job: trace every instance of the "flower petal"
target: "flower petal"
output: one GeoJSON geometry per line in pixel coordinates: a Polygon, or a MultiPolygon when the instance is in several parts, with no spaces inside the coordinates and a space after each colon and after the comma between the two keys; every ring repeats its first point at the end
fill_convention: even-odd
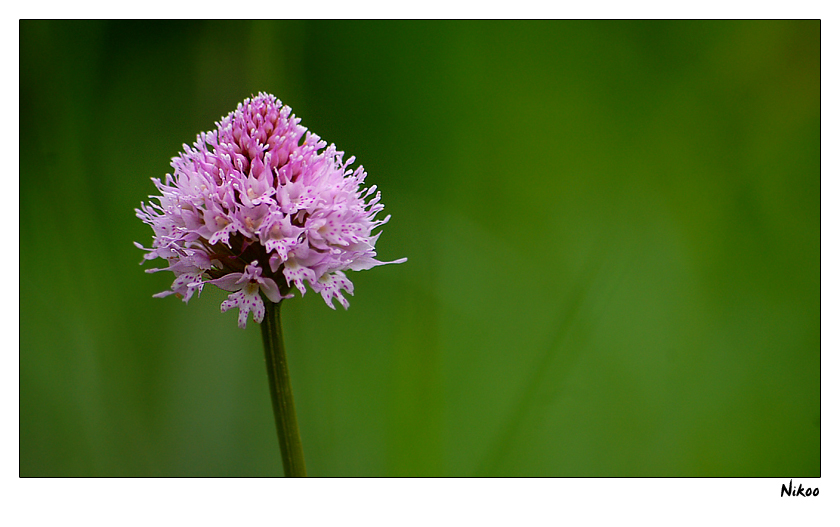
{"type": "Polygon", "coordinates": [[[264,278],[259,281],[261,289],[266,296],[269,300],[275,303],[279,302],[282,298],[278,287],[275,281],[271,279],[264,278]]]}
{"type": "Polygon", "coordinates": [[[241,281],[244,273],[231,273],[222,277],[212,280],[207,281],[206,283],[215,285],[221,289],[232,292],[241,290],[244,285],[241,281]]]}

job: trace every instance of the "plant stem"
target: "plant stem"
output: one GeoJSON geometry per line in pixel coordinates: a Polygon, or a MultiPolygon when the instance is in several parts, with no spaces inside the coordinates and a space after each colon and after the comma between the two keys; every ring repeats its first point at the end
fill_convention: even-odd
{"type": "Polygon", "coordinates": [[[274,303],[265,299],[266,311],[265,318],[261,325],[270,390],[277,431],[283,462],[285,477],[306,477],[306,470],[301,440],[297,420],[282,335],[280,309],[280,303],[274,303]]]}

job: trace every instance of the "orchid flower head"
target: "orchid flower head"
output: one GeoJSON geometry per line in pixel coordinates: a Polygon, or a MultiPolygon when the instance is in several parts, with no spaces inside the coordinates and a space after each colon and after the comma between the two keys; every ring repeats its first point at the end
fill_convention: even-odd
{"type": "Polygon", "coordinates": [[[238,325],[244,329],[249,313],[258,324],[265,315],[264,301],[277,302],[292,296],[293,287],[305,294],[307,283],[334,310],[333,299],[346,308],[350,305],[342,293],[353,294],[353,285],[343,271],[368,269],[378,265],[406,262],[406,258],[385,262],[376,259],[375,244],[380,234],[371,232],[390,218],[374,219],[383,208],[377,187],[362,188],[367,174],[362,167],[348,168],[356,159],[343,160],[343,153],[303,127],[290,108],[268,93],[261,93],[240,103],[235,110],[220,120],[213,131],[199,134],[195,142],[172,160],[173,173],[153,181],[159,193],[135,210],[138,217],[154,230],[151,249],[135,244],[146,252],[142,261],[163,258],[168,267],[148,271],[172,271],[176,277],[169,290],[153,296],[162,297],[175,294],[186,302],[209,283],[232,293],[221,305],[222,312],[239,307],[238,325]]]}

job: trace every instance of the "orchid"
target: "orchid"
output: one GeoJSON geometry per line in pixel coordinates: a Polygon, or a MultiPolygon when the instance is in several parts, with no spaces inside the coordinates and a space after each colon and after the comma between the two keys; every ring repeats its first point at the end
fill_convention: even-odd
{"type": "Polygon", "coordinates": [[[176,276],[169,289],[153,296],[157,298],[175,295],[187,302],[210,284],[230,293],[221,304],[222,313],[238,307],[238,327],[246,328],[249,315],[261,326],[271,397],[285,475],[306,476],[306,469],[285,353],[280,316],[280,301],[294,296],[293,288],[305,295],[307,283],[333,310],[335,300],[347,310],[349,303],[344,294],[353,294],[354,286],[344,271],[362,271],[382,264],[406,262],[406,258],[385,262],[376,259],[375,245],[381,233],[371,232],[391,218],[375,219],[383,208],[376,185],[363,189],[366,173],[361,165],[351,170],[355,157],[344,160],[343,153],[300,125],[300,119],[272,95],[261,93],[240,103],[235,110],[216,123],[216,130],[199,134],[194,144],[172,159],[173,174],[151,179],[160,193],[136,209],[137,216],[152,228],[154,234],[151,248],[135,245],[146,252],[141,263],[158,258],[166,260],[167,267],[150,269],[146,272],[170,271],[176,276]]]}
{"type": "Polygon", "coordinates": [[[343,153],[303,127],[291,110],[272,95],[262,93],[239,104],[236,110],[219,121],[215,130],[199,134],[195,142],[171,161],[174,173],[153,181],[160,194],[136,210],[137,216],[152,227],[154,236],[151,248],[138,247],[147,251],[143,261],[162,257],[169,266],[148,271],[172,271],[176,277],[170,289],[153,296],[162,297],[175,294],[187,302],[208,283],[232,293],[221,305],[222,312],[239,307],[238,327],[245,328],[249,312],[259,324],[265,313],[263,298],[275,303],[290,297],[293,286],[305,295],[307,285],[320,294],[331,309],[335,300],[346,309],[350,305],[343,293],[353,295],[353,285],[343,271],[359,271],[385,264],[406,262],[406,258],[385,262],[376,259],[375,244],[379,235],[371,232],[391,218],[375,219],[383,207],[376,186],[362,188],[367,174],[361,165],[351,170],[355,157],[344,160],[343,153]]]}

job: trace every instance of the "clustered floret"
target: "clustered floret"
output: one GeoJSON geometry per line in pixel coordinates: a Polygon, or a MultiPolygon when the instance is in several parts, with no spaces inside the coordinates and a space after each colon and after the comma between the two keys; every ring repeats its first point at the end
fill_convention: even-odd
{"type": "Polygon", "coordinates": [[[262,295],[273,303],[292,296],[293,285],[304,295],[306,281],[332,309],[334,298],[346,309],[349,304],[341,291],[353,294],[353,284],[342,271],[362,271],[381,264],[405,262],[405,258],[389,262],[376,261],[375,243],[381,233],[371,234],[372,229],[387,222],[391,216],[375,221],[376,214],[383,209],[376,186],[361,189],[366,173],[361,165],[352,171],[354,156],[343,162],[343,153],[300,125],[300,119],[272,95],[262,93],[239,104],[236,110],[217,123],[217,130],[200,134],[192,147],[184,145],[184,152],[173,159],[174,176],[168,173],[164,180],[152,179],[161,196],[149,196],[159,203],[141,203],[136,215],[154,229],[152,249],[134,244],[147,251],[143,261],[164,257],[170,266],[146,272],[171,271],[176,275],[170,289],[153,296],[161,298],[175,293],[186,302],[209,283],[232,293],[221,305],[222,312],[239,307],[238,327],[245,327],[249,312],[259,324],[265,313],[262,295]]]}

